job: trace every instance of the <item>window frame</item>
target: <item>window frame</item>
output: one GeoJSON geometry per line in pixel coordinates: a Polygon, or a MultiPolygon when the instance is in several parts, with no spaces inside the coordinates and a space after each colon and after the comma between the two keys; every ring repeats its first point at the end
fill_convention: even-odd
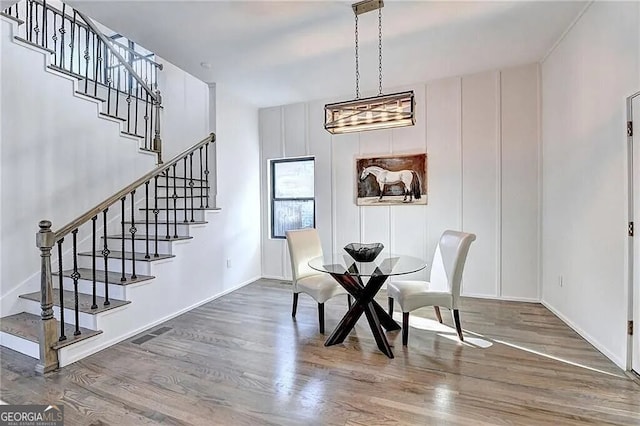
{"type": "Polygon", "coordinates": [[[270,218],[270,239],[286,239],[286,235],[275,235],[275,203],[278,201],[313,201],[313,229],[316,225],[316,216],[315,177],[315,156],[306,156],[304,157],[294,157],[273,159],[269,160],[270,174],[270,218]],[[314,166],[314,174],[313,178],[314,182],[314,197],[276,197],[276,191],[275,172],[276,164],[291,162],[301,162],[303,161],[312,161],[314,166]]]}

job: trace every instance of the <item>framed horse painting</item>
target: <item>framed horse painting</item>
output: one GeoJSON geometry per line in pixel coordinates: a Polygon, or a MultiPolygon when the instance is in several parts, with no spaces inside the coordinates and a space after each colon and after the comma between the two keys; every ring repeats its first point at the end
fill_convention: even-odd
{"type": "Polygon", "coordinates": [[[382,205],[423,205],[427,204],[427,156],[424,152],[420,154],[396,155],[361,158],[356,158],[356,204],[369,206],[382,205]]]}

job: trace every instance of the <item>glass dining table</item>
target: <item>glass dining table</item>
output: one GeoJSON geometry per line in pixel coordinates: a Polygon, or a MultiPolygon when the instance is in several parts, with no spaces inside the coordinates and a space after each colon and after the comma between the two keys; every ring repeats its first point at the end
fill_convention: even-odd
{"type": "Polygon", "coordinates": [[[342,343],[353,328],[364,312],[379,349],[390,358],[395,358],[382,328],[388,331],[401,329],[400,325],[373,299],[388,277],[408,274],[422,270],[426,267],[426,263],[419,258],[382,252],[372,262],[358,262],[345,252],[316,257],[312,259],[307,264],[313,269],[331,275],[355,300],[334,331],[325,342],[325,346],[329,346],[342,343]],[[367,279],[366,284],[363,279],[367,279]]]}

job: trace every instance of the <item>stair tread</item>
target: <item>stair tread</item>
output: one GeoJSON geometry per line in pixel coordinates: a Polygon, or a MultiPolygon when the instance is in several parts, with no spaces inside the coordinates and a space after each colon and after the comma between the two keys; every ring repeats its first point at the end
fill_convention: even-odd
{"type": "Polygon", "coordinates": [[[86,96],[93,99],[97,100],[101,102],[106,102],[106,100],[98,96],[85,92],[81,90],[77,90],[76,93],[82,95],[82,96],[86,96]]]}
{"type": "MultiPolygon", "coordinates": [[[[150,280],[156,278],[153,276],[149,276],[137,274],[136,279],[132,279],[132,274],[125,273],[126,281],[121,281],[122,273],[113,271],[108,273],[108,282],[111,284],[124,286],[150,280]]],[[[92,280],[93,275],[91,269],[87,268],[77,268],[82,280],[92,280]]],[[[96,270],[96,282],[105,283],[105,271],[101,270],[96,270]]],[[[67,270],[63,271],[63,277],[70,277],[74,270],[67,270]]],[[[58,273],[53,273],[53,275],[58,276],[58,273]]]]}
{"type": "MultiPolygon", "coordinates": [[[[151,256],[151,259],[144,259],[145,253],[135,252],[135,257],[136,261],[143,261],[150,262],[165,259],[171,258],[175,257],[175,255],[160,253],[158,257],[151,256]]],[[[123,255],[122,251],[110,251],[109,258],[122,259],[123,255]]],[[[132,259],[132,252],[124,252],[124,259],[132,259]]],[[[95,254],[90,251],[88,252],[83,252],[77,254],[83,256],[92,256],[95,254]]],[[[98,251],[95,252],[96,257],[102,258],[102,253],[98,251]]]]}
{"type": "MultiPolygon", "coordinates": [[[[176,241],[194,239],[190,236],[179,235],[177,238],[172,236],[166,239],[166,235],[158,235],[158,241],[164,241],[162,242],[172,241],[176,241]]],[[[153,235],[146,235],[135,233],[135,240],[146,240],[149,236],[149,240],[152,244],[155,238],[153,235]]],[[[116,234],[112,235],[108,235],[107,238],[110,239],[122,239],[122,234],[116,234]]],[[[142,222],[136,222],[136,226],[142,227],[146,226],[143,220],[142,222]]],[[[130,240],[132,235],[126,233],[125,239],[130,240]]],[[[150,227],[154,225],[151,221],[149,224],[150,227]]]]}
{"type": "MultiPolygon", "coordinates": [[[[172,185],[166,186],[168,185],[160,184],[159,183],[158,188],[168,188],[172,189],[173,187],[172,185]]],[[[209,189],[212,187],[208,186],[194,186],[194,189],[209,189]]],[[[176,189],[184,189],[184,186],[178,186],[177,184],[176,189]]],[[[199,182],[207,182],[203,180],[199,182]]],[[[195,181],[198,180],[194,178],[193,180],[195,181]]],[[[188,189],[189,189],[188,185],[187,188],[188,189]]]]}
{"type": "MultiPolygon", "coordinates": [[[[207,207],[195,207],[194,205],[193,210],[203,211],[208,210],[220,210],[219,208],[207,207]]],[[[147,210],[152,211],[155,209],[151,207],[148,208],[142,207],[138,209],[142,211],[147,210]]],[[[159,210],[162,211],[167,210],[166,207],[159,207],[159,210]]],[[[177,210],[180,211],[184,211],[184,205],[182,208],[178,207],[177,210]]],[[[168,210],[173,211],[173,206],[170,206],[168,210]]],[[[190,205],[187,209],[189,212],[191,209],[190,205]]]]}
{"type": "MultiPolygon", "coordinates": [[[[1,318],[0,319],[0,331],[37,343],[39,339],[39,328],[41,320],[40,316],[24,312],[21,313],[1,318]]],[[[61,342],[57,342],[52,348],[58,349],[76,342],[87,339],[102,333],[100,330],[92,330],[80,327],[81,334],[77,336],[73,335],[76,326],[65,322],[65,334],[68,338],[61,342]]]]}
{"type": "Polygon", "coordinates": [[[50,54],[55,54],[55,52],[54,51],[39,44],[28,40],[22,37],[18,36],[14,36],[15,39],[21,42],[29,45],[42,50],[43,51],[50,54]]]}
{"type": "MultiPolygon", "coordinates": [[[[198,199],[202,198],[203,200],[207,197],[203,193],[202,195],[194,194],[193,197],[194,199],[198,199]]],[[[191,198],[191,197],[190,193],[189,195],[176,195],[176,198],[180,199],[191,198]]],[[[158,196],[155,198],[160,199],[173,199],[173,198],[172,194],[171,196],[158,196]]],[[[199,208],[203,208],[194,206],[194,209],[199,208]]],[[[199,189],[199,187],[194,187],[194,189],[199,189]]],[[[187,191],[189,191],[189,187],[187,187],[187,191]]]]}
{"type": "Polygon", "coordinates": [[[145,136],[134,133],[124,131],[120,131],[122,132],[120,133],[128,136],[135,137],[140,139],[144,139],[145,137],[145,136]]]}
{"type": "Polygon", "coordinates": [[[4,12],[0,12],[0,15],[4,17],[12,20],[18,23],[18,25],[22,25],[25,23],[22,19],[16,18],[16,17],[4,12]]]}
{"type": "MultiPolygon", "coordinates": [[[[110,305],[104,306],[105,297],[96,296],[96,303],[98,307],[96,309],[92,309],[93,298],[90,294],[78,293],[78,299],[79,311],[84,313],[93,314],[97,314],[103,312],[129,304],[132,302],[110,298],[110,305]]],[[[64,290],[64,305],[66,309],[74,309],[74,291],[64,290]]],[[[20,295],[19,298],[40,302],[41,298],[41,291],[20,295]]],[[[53,297],[54,305],[60,307],[60,302],[59,289],[53,289],[53,297]]]]}
{"type": "Polygon", "coordinates": [[[78,79],[82,77],[80,75],[70,71],[66,69],[53,64],[51,64],[47,66],[47,67],[56,71],[70,76],[78,79]]]}
{"type": "Polygon", "coordinates": [[[100,112],[99,115],[105,117],[106,117],[124,122],[127,120],[121,117],[110,114],[104,113],[105,112],[100,112]]]}

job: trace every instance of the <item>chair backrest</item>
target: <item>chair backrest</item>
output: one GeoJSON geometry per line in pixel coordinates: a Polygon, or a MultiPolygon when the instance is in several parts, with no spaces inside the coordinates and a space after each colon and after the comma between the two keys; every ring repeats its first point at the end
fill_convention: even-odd
{"type": "Polygon", "coordinates": [[[471,244],[476,238],[475,234],[466,233],[450,230],[446,230],[441,237],[435,252],[432,264],[429,290],[434,291],[451,292],[454,299],[454,305],[459,296],[462,276],[465,262],[471,244]]]}
{"type": "Polygon", "coordinates": [[[296,284],[298,280],[308,276],[320,274],[319,273],[308,266],[308,261],[313,258],[323,255],[320,239],[317,230],[313,228],[286,231],[286,236],[291,262],[293,283],[296,284]]]}

